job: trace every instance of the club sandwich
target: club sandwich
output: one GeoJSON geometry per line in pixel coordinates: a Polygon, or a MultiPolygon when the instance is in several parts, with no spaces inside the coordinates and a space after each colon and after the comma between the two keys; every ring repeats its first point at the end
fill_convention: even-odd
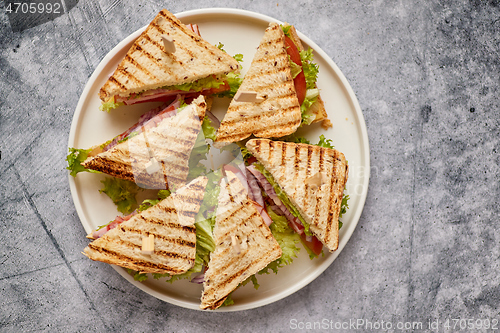
{"type": "Polygon", "coordinates": [[[174,99],[177,94],[185,94],[193,98],[200,94],[208,95],[221,92],[230,89],[225,76],[230,72],[239,73],[239,64],[235,59],[219,48],[209,43],[200,36],[196,25],[185,25],[171,13],[164,8],[153,20],[133,44],[114,72],[100,89],[99,96],[102,101],[101,110],[108,111],[120,106],[144,102],[161,101],[168,101],[174,99]]]}
{"type": "Polygon", "coordinates": [[[200,309],[215,309],[222,305],[229,294],[239,286],[244,281],[264,268],[271,262],[281,257],[282,252],[278,242],[274,239],[270,230],[257,210],[253,202],[249,199],[246,191],[238,178],[234,173],[226,171],[227,178],[222,178],[215,225],[213,235],[216,244],[215,249],[211,254],[208,269],[205,274],[200,309]]]}
{"type": "Polygon", "coordinates": [[[164,109],[168,112],[162,112],[143,123],[138,124],[124,134],[108,143],[95,147],[81,164],[84,168],[105,173],[115,177],[135,182],[140,186],[145,188],[164,189],[178,188],[186,183],[189,171],[189,158],[201,128],[207,107],[204,96],[199,96],[181,110],[171,106],[164,109]]]}
{"type": "Polygon", "coordinates": [[[231,102],[217,133],[216,141],[220,147],[225,143],[241,141],[251,136],[266,138],[279,138],[294,133],[301,124],[308,124],[326,119],[327,115],[316,85],[318,70],[317,66],[312,61],[312,51],[304,49],[293,26],[287,24],[283,26],[271,22],[266,30],[250,66],[234,98],[231,102]]]}
{"type": "Polygon", "coordinates": [[[337,150],[308,144],[277,141],[273,141],[266,139],[251,139],[246,144],[246,148],[258,160],[254,165],[258,172],[262,173],[273,187],[275,192],[287,210],[300,221],[305,234],[314,235],[331,253],[338,248],[339,238],[339,218],[344,190],[348,175],[348,165],[343,153],[337,150]]]}
{"type": "Polygon", "coordinates": [[[139,213],[120,223],[92,242],[84,250],[84,255],[93,260],[116,265],[144,273],[154,273],[175,275],[184,273],[194,265],[196,249],[196,236],[195,217],[199,210],[202,202],[207,181],[207,177],[198,177],[155,205],[139,213]],[[151,248],[145,249],[144,242],[152,239],[151,248]]]}

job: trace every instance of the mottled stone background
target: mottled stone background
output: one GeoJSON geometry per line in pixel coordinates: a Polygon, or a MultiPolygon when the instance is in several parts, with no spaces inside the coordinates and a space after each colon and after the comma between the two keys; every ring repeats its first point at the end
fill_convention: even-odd
{"type": "Polygon", "coordinates": [[[0,332],[65,331],[189,332],[198,331],[284,332],[293,330],[292,319],[298,323],[328,320],[341,323],[354,319],[397,322],[421,321],[425,332],[428,321],[439,321],[441,333],[445,319],[464,318],[499,320],[500,289],[499,260],[499,160],[500,4],[499,0],[471,1],[328,1],[180,1],[64,0],[61,15],[17,16],[5,13],[10,1],[0,2],[0,332]],[[90,75],[107,52],[125,37],[146,24],[163,7],[175,12],[205,7],[231,7],[251,10],[290,22],[319,45],[342,70],[356,94],[367,123],[371,153],[372,174],[366,205],[355,233],[336,261],[314,282],[293,295],[263,308],[235,313],[201,313],[174,306],[147,295],[124,280],[110,267],[99,267],[79,254],[86,244],[85,233],[78,218],[69,192],[65,160],[70,125],[77,101],[90,75]]]}

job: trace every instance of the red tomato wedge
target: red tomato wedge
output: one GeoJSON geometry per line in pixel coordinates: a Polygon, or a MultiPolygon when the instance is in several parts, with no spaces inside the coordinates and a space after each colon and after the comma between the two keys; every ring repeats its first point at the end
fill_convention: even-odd
{"type": "Polygon", "coordinates": [[[321,254],[322,248],[323,248],[323,244],[314,236],[311,237],[311,241],[308,241],[307,242],[305,233],[303,233],[300,235],[302,243],[310,249],[313,253],[317,255],[321,254]]]}
{"type": "MultiPolygon", "coordinates": [[[[294,84],[299,102],[299,105],[302,105],[306,95],[307,88],[306,83],[305,76],[302,70],[294,79],[294,84]]],[[[302,63],[299,52],[296,46],[293,42],[289,37],[285,36],[285,44],[287,52],[293,62],[298,65],[302,67],[302,63]]]]}

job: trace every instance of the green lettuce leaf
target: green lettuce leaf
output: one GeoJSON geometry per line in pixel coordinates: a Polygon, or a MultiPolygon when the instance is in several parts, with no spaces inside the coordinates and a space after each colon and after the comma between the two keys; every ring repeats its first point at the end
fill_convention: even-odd
{"type": "Polygon", "coordinates": [[[158,198],[159,199],[145,199],[139,206],[138,211],[141,212],[155,205],[162,200],[167,198],[171,194],[170,190],[159,190],[157,194],[158,198]]]}
{"type": "Polygon", "coordinates": [[[280,25],[280,26],[284,33],[287,37],[291,38],[291,36],[289,32],[289,31],[291,28],[291,26],[289,25],[280,25]]]}
{"type": "Polygon", "coordinates": [[[126,215],[132,213],[137,207],[137,203],[136,196],[138,192],[142,189],[133,182],[116,178],[106,178],[100,182],[104,185],[100,192],[105,194],[114,202],[117,207],[118,211],[126,215]]]}
{"type": "Polygon", "coordinates": [[[127,267],[126,271],[127,269],[128,274],[132,275],[135,281],[139,281],[140,282],[144,281],[148,278],[147,274],[141,273],[138,272],[132,269],[128,269],[127,267]]]}
{"type": "MultiPolygon", "coordinates": [[[[242,61],[243,63],[243,54],[236,54],[232,57],[237,61],[241,63],[242,61]]],[[[224,49],[224,43],[223,45],[220,41],[216,46],[221,50],[227,53],[224,49]]]]}
{"type": "Polygon", "coordinates": [[[252,282],[253,286],[257,291],[260,286],[260,284],[258,283],[256,275],[254,275],[256,274],[252,275],[242,282],[240,283],[238,287],[243,286],[244,286],[250,282],[252,282]]]}
{"type": "Polygon", "coordinates": [[[122,102],[115,102],[115,96],[113,96],[109,98],[108,101],[102,103],[99,108],[101,111],[105,111],[109,113],[112,109],[119,108],[117,107],[121,106],[125,104],[122,102]]]}
{"type": "Polygon", "coordinates": [[[302,71],[302,67],[294,62],[288,54],[289,64],[290,62],[290,68],[293,79],[295,79],[298,74],[302,71]]]}
{"type": "Polygon", "coordinates": [[[209,117],[205,116],[204,121],[203,119],[202,127],[203,133],[206,139],[210,139],[213,141],[215,141],[216,137],[216,129],[213,127],[212,122],[209,117]]]}
{"type": "Polygon", "coordinates": [[[200,91],[204,89],[210,89],[214,88],[216,89],[223,85],[224,85],[224,80],[215,78],[213,76],[209,76],[192,82],[182,84],[162,87],[162,89],[174,90],[191,91],[200,91]]]}
{"type": "Polygon", "coordinates": [[[300,249],[297,245],[300,241],[300,237],[290,226],[286,217],[278,215],[267,206],[267,210],[273,222],[270,226],[270,230],[280,246],[282,250],[282,256],[276,260],[272,262],[262,270],[258,274],[269,274],[272,270],[275,274],[280,267],[291,264],[296,257],[300,249]]]}
{"type": "Polygon", "coordinates": [[[320,139],[318,143],[315,145],[322,147],[333,149],[334,149],[334,147],[331,139],[326,139],[324,135],[320,135],[320,139]]]}
{"type": "Polygon", "coordinates": [[[200,162],[207,159],[207,155],[210,149],[210,145],[206,141],[206,139],[210,139],[215,142],[216,133],[216,129],[212,125],[211,121],[206,115],[202,123],[202,130],[198,135],[194,146],[190,156],[189,165],[189,170],[188,179],[193,179],[201,175],[205,174],[207,170],[205,166],[200,162]]]}
{"type": "MultiPolygon", "coordinates": [[[[244,79],[240,78],[240,74],[238,73],[231,72],[226,75],[226,80],[228,83],[230,87],[230,89],[222,92],[217,95],[219,97],[226,97],[233,98],[235,95],[241,84],[243,80],[244,79]]],[[[243,61],[243,54],[237,54],[232,57],[241,64],[243,61]]],[[[223,48],[225,44],[219,43],[217,46],[218,48],[227,53],[223,48]]]]}
{"type": "Polygon", "coordinates": [[[306,91],[306,95],[301,107],[302,122],[301,125],[308,125],[312,123],[316,117],[316,115],[312,113],[309,112],[310,109],[312,105],[316,102],[319,95],[319,90],[317,89],[309,89],[306,91]]]}
{"type": "Polygon", "coordinates": [[[243,80],[238,74],[231,72],[226,75],[226,79],[229,85],[230,89],[222,92],[217,95],[219,97],[226,97],[233,98],[235,95],[241,84],[243,80]]]}
{"type": "Polygon", "coordinates": [[[82,172],[100,173],[99,171],[88,169],[82,166],[81,163],[87,159],[88,155],[92,149],[86,149],[88,150],[83,149],[69,148],[69,153],[66,158],[67,163],[68,161],[68,166],[66,169],[70,170],[70,175],[75,177],[77,173],[82,172]]]}
{"type": "Polygon", "coordinates": [[[291,202],[287,195],[275,181],[271,173],[265,169],[263,165],[259,162],[255,162],[254,165],[258,171],[260,171],[266,178],[273,187],[276,193],[281,201],[285,205],[292,215],[296,217],[300,220],[304,227],[304,233],[307,235],[313,235],[309,229],[309,225],[304,219],[299,212],[291,202]]]}
{"type": "Polygon", "coordinates": [[[232,293],[230,293],[226,298],[222,305],[220,306],[222,307],[229,306],[234,304],[234,302],[231,296],[232,293]]]}
{"type": "Polygon", "coordinates": [[[310,48],[307,50],[300,51],[300,56],[302,63],[302,67],[306,80],[306,89],[316,89],[316,84],[317,78],[319,71],[319,66],[312,61],[314,61],[313,56],[313,50],[310,48]]]}

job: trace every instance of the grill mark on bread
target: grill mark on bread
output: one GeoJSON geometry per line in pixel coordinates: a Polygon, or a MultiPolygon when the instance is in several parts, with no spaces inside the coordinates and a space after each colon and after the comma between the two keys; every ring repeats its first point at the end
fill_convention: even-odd
{"type": "Polygon", "coordinates": [[[117,71],[127,78],[127,80],[130,80],[135,82],[135,84],[140,85],[144,85],[144,83],[137,78],[133,74],[129,73],[126,67],[119,67],[118,66],[117,71]]]}
{"type": "MultiPolygon", "coordinates": [[[[227,216],[223,219],[218,222],[219,224],[223,225],[226,223],[230,223],[230,222],[241,210],[246,209],[246,205],[247,207],[249,203],[249,201],[245,201],[247,202],[242,203],[240,207],[232,212],[227,216]]],[[[256,211],[249,216],[245,218],[248,220],[252,219],[251,218],[259,213],[255,210],[256,211]]],[[[224,239],[233,231],[231,230],[227,232],[226,233],[221,239],[224,239]]],[[[237,225],[233,228],[237,228],[238,227],[237,225]]]]}
{"type": "MultiPolygon", "coordinates": [[[[263,95],[267,95],[269,91],[275,91],[283,88],[288,88],[288,94],[277,95],[277,96],[267,98],[267,101],[280,100],[284,100],[284,99],[296,97],[296,93],[295,88],[293,85],[293,80],[290,75],[286,81],[282,81],[281,83],[277,84],[270,83],[266,85],[255,85],[252,89],[259,93],[260,92],[264,92],[263,95]]],[[[241,108],[242,104],[238,105],[231,106],[237,110],[241,108]]],[[[300,107],[297,101],[297,105],[289,108],[296,107],[300,107]]]]}
{"type": "Polygon", "coordinates": [[[152,44],[158,49],[162,50],[162,46],[157,42],[152,39],[151,38],[148,34],[143,35],[144,39],[148,41],[148,42],[152,44]]]}
{"type": "MultiPolygon", "coordinates": [[[[337,181],[336,173],[336,169],[335,165],[333,161],[331,161],[332,165],[331,166],[331,171],[332,175],[331,180],[329,186],[329,190],[327,195],[328,209],[328,217],[326,223],[324,241],[327,244],[329,244],[331,233],[332,224],[334,223],[333,218],[333,207],[336,202],[334,204],[334,192],[335,184],[337,181]]],[[[324,149],[322,149],[322,153],[326,153],[324,149]]]]}
{"type": "MultiPolygon", "coordinates": [[[[283,166],[287,169],[288,169],[288,167],[286,158],[287,146],[283,144],[280,144],[281,148],[281,162],[283,166]]],[[[286,176],[285,177],[286,179],[286,176]]]]}
{"type": "MultiPolygon", "coordinates": [[[[189,233],[194,233],[196,232],[196,228],[194,225],[190,226],[184,226],[178,223],[169,222],[165,222],[159,219],[154,217],[151,217],[147,219],[143,219],[143,221],[148,223],[161,225],[171,229],[177,229],[182,230],[189,233]]],[[[174,209],[175,211],[174,215],[178,212],[174,209]]]]}
{"type": "Polygon", "coordinates": [[[192,260],[191,258],[184,254],[167,251],[161,250],[155,250],[154,253],[157,254],[162,255],[162,256],[176,259],[180,259],[185,260],[191,262],[192,260]]]}
{"type": "MultiPolygon", "coordinates": [[[[150,26],[155,28],[160,34],[161,35],[168,34],[155,22],[157,21],[152,21],[150,26]]],[[[166,19],[166,20],[171,22],[172,21],[167,18],[166,19]]]]}
{"type": "MultiPolygon", "coordinates": [[[[145,54],[150,61],[154,63],[159,70],[170,75],[173,75],[171,68],[160,63],[161,58],[159,59],[154,56],[150,53],[138,45],[137,44],[138,49],[141,53],[145,54]]],[[[159,50],[162,55],[168,57],[173,61],[175,62],[175,57],[174,59],[172,54],[166,53],[164,46],[155,41],[147,34],[146,34],[142,37],[157,49],[159,50]]],[[[159,88],[161,87],[156,87],[159,88]]]]}
{"type": "MultiPolygon", "coordinates": [[[[169,17],[162,11],[159,14],[168,22],[174,26],[174,28],[180,29],[183,32],[189,37],[196,43],[200,42],[201,38],[185,27],[169,17]]],[[[191,50],[186,48],[181,44],[176,43],[176,48],[180,48],[181,49],[191,56],[191,58],[194,58],[194,54],[191,50]]],[[[157,24],[155,27],[162,35],[166,32],[160,27],[157,24]]],[[[164,48],[161,49],[164,51],[164,48]]],[[[206,50],[206,45],[205,48],[206,50]]]]}
{"type": "Polygon", "coordinates": [[[175,20],[170,17],[166,14],[166,10],[163,10],[159,12],[159,16],[160,15],[168,22],[172,24],[176,27],[180,29],[185,32],[188,30],[185,28],[175,20]]]}
{"type": "Polygon", "coordinates": [[[151,54],[147,51],[143,49],[140,45],[135,45],[134,48],[145,56],[157,67],[164,71],[168,71],[166,66],[163,66],[159,63],[157,58],[156,58],[151,54]]]}
{"type": "Polygon", "coordinates": [[[328,218],[327,229],[325,238],[325,242],[329,244],[330,236],[331,236],[330,232],[331,228],[338,228],[338,215],[339,209],[341,205],[342,195],[341,193],[340,197],[340,201],[336,194],[336,190],[339,185],[338,165],[337,161],[340,160],[340,164],[342,161],[338,157],[338,152],[336,151],[333,157],[332,166],[332,180],[330,186],[329,201],[329,209],[328,218]],[[336,222],[337,226],[332,226],[332,222],[336,222]]]}
{"type": "Polygon", "coordinates": [[[122,90],[126,90],[127,88],[121,83],[113,76],[112,76],[108,79],[112,82],[118,86],[122,90]]]}
{"type": "Polygon", "coordinates": [[[149,71],[140,64],[128,54],[127,53],[124,60],[130,63],[138,69],[143,73],[147,75],[151,79],[152,79],[156,80],[157,78],[149,71]]]}
{"type": "MultiPolygon", "coordinates": [[[[234,274],[233,274],[223,281],[217,284],[217,285],[219,289],[223,289],[226,285],[230,283],[235,279],[242,275],[244,273],[251,267],[264,260],[268,254],[264,252],[264,254],[251,262],[246,266],[234,274]]],[[[223,268],[222,271],[226,269],[228,268],[223,268]]],[[[214,290],[213,290],[212,294],[216,291],[214,290]]]]}
{"type": "Polygon", "coordinates": [[[260,153],[261,151],[261,141],[263,140],[257,139],[255,141],[255,149],[257,153],[260,153]]]}
{"type": "Polygon", "coordinates": [[[176,269],[167,265],[153,263],[128,256],[120,254],[116,252],[96,245],[92,243],[88,244],[88,246],[91,249],[97,252],[106,256],[110,256],[114,258],[114,259],[123,260],[125,259],[131,263],[127,263],[123,264],[129,267],[134,267],[138,265],[143,267],[150,268],[157,270],[167,271],[176,274],[183,273],[183,270],[176,269]]]}
{"type": "MultiPolygon", "coordinates": [[[[293,112],[298,106],[291,106],[285,109],[267,110],[266,109],[266,113],[263,113],[247,116],[243,118],[239,118],[235,119],[227,120],[222,123],[225,125],[231,125],[241,123],[247,123],[251,122],[252,123],[266,120],[261,118],[271,118],[277,115],[281,115],[285,113],[293,112]]],[[[244,107],[244,105],[239,105],[235,106],[236,111],[244,107]]],[[[295,123],[295,121],[292,121],[285,124],[281,123],[276,125],[283,126],[291,123],[295,123]]],[[[267,128],[266,124],[261,124],[262,127],[267,128]]],[[[296,94],[291,94],[287,96],[292,96],[296,94]]],[[[276,99],[281,99],[281,97],[277,97],[276,99]]]]}
{"type": "MultiPolygon", "coordinates": [[[[253,75],[247,76],[246,78],[250,80],[264,76],[276,76],[281,73],[285,72],[288,76],[289,72],[290,74],[289,67],[282,66],[278,68],[275,68],[266,71],[262,71],[253,75]]],[[[276,87],[276,88],[284,86],[292,82],[293,80],[290,76],[289,79],[285,81],[281,81],[279,85],[275,83],[264,86],[258,86],[259,88],[263,87],[270,88],[276,87]]]]}
{"type": "MultiPolygon", "coordinates": [[[[312,157],[313,151],[312,146],[308,145],[307,144],[306,150],[307,148],[307,163],[305,179],[307,179],[311,176],[312,164],[312,157]]],[[[312,195],[314,194],[308,192],[313,191],[311,190],[311,186],[307,183],[306,182],[305,198],[304,202],[309,202],[309,197],[310,193],[312,195]]]]}
{"type": "Polygon", "coordinates": [[[177,194],[177,197],[181,199],[183,203],[187,203],[195,205],[200,205],[203,200],[203,199],[198,198],[188,195],[177,194]]]}
{"type": "MultiPolygon", "coordinates": [[[[284,34],[280,36],[280,37],[269,40],[268,39],[265,43],[267,44],[263,44],[264,46],[269,45],[276,45],[282,43],[283,43],[284,38],[284,34]]],[[[276,47],[271,47],[274,48],[276,47]]],[[[284,50],[284,47],[283,48],[284,50]]],[[[285,51],[286,53],[286,50],[285,51]]]]}
{"type": "MultiPolygon", "coordinates": [[[[229,216],[220,221],[221,224],[228,223],[232,220],[237,213],[241,212],[242,209],[246,209],[246,207],[249,203],[248,201],[238,209],[230,214],[229,216]]],[[[240,223],[239,225],[235,225],[232,229],[226,231],[226,233],[221,236],[220,240],[221,238],[223,243],[229,235],[233,233],[235,229],[240,229],[238,228],[242,225],[240,223]]],[[[260,214],[255,210],[251,215],[245,214],[245,221],[248,221],[254,219],[254,218],[259,216],[260,214]]]]}
{"type": "MultiPolygon", "coordinates": [[[[300,163],[299,158],[300,150],[300,146],[296,145],[294,151],[295,149],[294,162],[294,174],[295,178],[293,179],[300,179],[299,176],[299,165],[300,163]]],[[[304,196],[297,198],[297,201],[302,200],[302,206],[304,202],[304,196]]]]}
{"type": "MultiPolygon", "coordinates": [[[[165,241],[192,248],[195,248],[196,244],[193,242],[191,242],[181,238],[177,238],[165,236],[161,234],[159,234],[155,232],[148,231],[126,226],[120,226],[120,230],[126,233],[132,233],[139,234],[145,236],[145,237],[150,235],[151,234],[155,236],[155,238],[161,239],[165,241]]],[[[141,246],[134,244],[130,242],[129,246],[134,247],[141,247],[141,246]]],[[[149,220],[145,220],[146,223],[149,220]]]]}
{"type": "Polygon", "coordinates": [[[83,163],[83,166],[89,169],[100,171],[104,173],[108,174],[114,177],[121,178],[127,180],[134,181],[134,176],[129,165],[125,165],[119,164],[114,161],[109,161],[105,159],[100,156],[97,156],[83,163]]]}
{"type": "MultiPolygon", "coordinates": [[[[300,107],[297,102],[297,105],[292,105],[286,108],[279,109],[265,110],[266,114],[259,114],[255,115],[247,116],[241,119],[227,120],[223,120],[223,124],[231,124],[250,119],[251,121],[256,117],[260,117],[265,116],[270,117],[276,114],[280,114],[288,112],[294,112],[295,109],[300,107]]],[[[268,95],[269,90],[277,89],[283,86],[288,86],[288,82],[284,84],[279,86],[271,84],[264,86],[255,87],[254,91],[263,95],[268,95]]],[[[266,102],[278,101],[292,98],[296,97],[296,92],[290,88],[289,93],[284,95],[279,95],[266,98],[266,102]]],[[[231,106],[232,112],[238,112],[242,110],[245,111],[248,107],[245,102],[240,104],[236,104],[231,106]]]]}
{"type": "MultiPolygon", "coordinates": [[[[321,216],[320,208],[320,199],[318,196],[316,199],[315,208],[315,212],[313,220],[311,221],[313,225],[319,226],[319,216],[321,216]]],[[[324,158],[323,154],[323,150],[321,148],[317,150],[319,154],[319,161],[318,165],[319,169],[318,171],[319,173],[323,172],[324,168],[324,164],[323,162],[324,158]]]]}
{"type": "Polygon", "coordinates": [[[240,182],[238,178],[235,177],[230,179],[226,187],[228,191],[231,203],[232,202],[238,201],[234,198],[238,199],[242,197],[247,197],[247,195],[246,190],[240,185],[236,187],[240,188],[240,190],[239,191],[235,193],[233,189],[231,189],[230,185],[235,185],[236,182],[240,182]]]}
{"type": "MultiPolygon", "coordinates": [[[[233,234],[235,229],[239,229],[243,228],[242,224],[236,226],[232,229],[231,230],[226,232],[223,237],[219,237],[222,239],[218,244],[219,246],[223,246],[224,242],[229,238],[230,234],[233,234]]],[[[233,250],[233,246],[227,246],[219,253],[224,255],[233,250]]],[[[256,231],[255,229],[253,229],[249,232],[251,233],[246,233],[246,235],[248,239],[257,232],[256,231]]],[[[224,266],[221,270],[225,270],[228,266],[229,262],[228,265],[224,266]]],[[[239,241],[240,239],[237,235],[236,237],[237,237],[239,241]]]]}

